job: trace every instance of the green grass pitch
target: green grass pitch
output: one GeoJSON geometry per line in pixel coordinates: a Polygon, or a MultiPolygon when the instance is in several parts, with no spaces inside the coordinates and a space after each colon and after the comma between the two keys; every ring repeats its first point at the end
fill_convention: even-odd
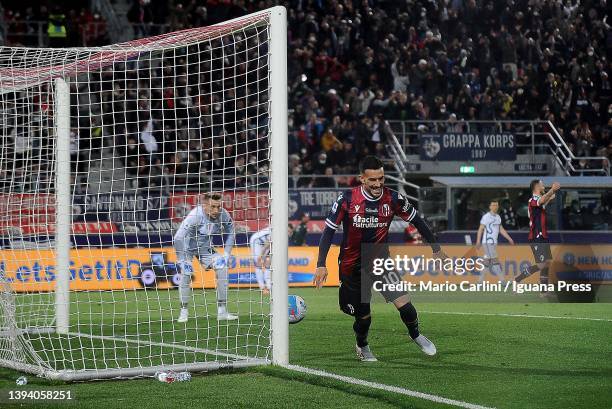
{"type": "MultiPolygon", "coordinates": [[[[534,408],[565,408],[612,409],[612,308],[607,304],[509,303],[471,303],[463,300],[448,302],[417,295],[413,301],[420,313],[421,331],[437,344],[438,356],[426,357],[408,340],[405,328],[392,305],[373,303],[373,321],[370,333],[370,344],[380,362],[365,364],[356,361],[353,350],[352,319],[342,314],[337,307],[337,288],[327,288],[319,291],[312,289],[291,289],[290,293],[301,295],[307,301],[308,313],[304,322],[290,326],[290,362],[294,364],[489,407],[525,409],[534,408]],[[603,320],[532,318],[525,315],[594,318],[603,320]],[[520,315],[525,317],[506,316],[494,314],[520,315]]],[[[285,408],[289,407],[378,408],[443,408],[451,406],[272,367],[254,368],[197,375],[188,383],[164,384],[151,379],[66,384],[28,376],[29,384],[24,387],[15,386],[15,380],[21,374],[7,369],[0,369],[0,407],[89,408],[141,407],[146,408],[285,408]],[[71,389],[74,399],[70,402],[8,402],[8,390],[71,389]]],[[[259,332],[239,334],[258,343],[259,332]]],[[[100,323],[110,317],[100,314],[100,323]]]]}

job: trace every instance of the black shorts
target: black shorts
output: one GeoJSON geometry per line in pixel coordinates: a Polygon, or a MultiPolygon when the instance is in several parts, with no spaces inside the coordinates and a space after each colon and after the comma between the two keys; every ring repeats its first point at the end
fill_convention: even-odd
{"type": "MultiPolygon", "coordinates": [[[[390,274],[384,274],[381,276],[371,276],[365,281],[359,277],[351,276],[340,276],[339,299],[339,305],[341,310],[348,315],[359,317],[363,317],[370,314],[370,303],[372,295],[372,288],[374,280],[381,281],[381,283],[397,283],[402,280],[398,275],[390,274]]],[[[404,291],[390,290],[385,289],[379,292],[387,302],[391,302],[408,293],[404,291]]]]}
{"type": "Polygon", "coordinates": [[[535,259],[536,263],[542,263],[548,261],[552,259],[551,249],[550,248],[550,244],[546,242],[540,241],[531,241],[530,246],[535,259]]]}

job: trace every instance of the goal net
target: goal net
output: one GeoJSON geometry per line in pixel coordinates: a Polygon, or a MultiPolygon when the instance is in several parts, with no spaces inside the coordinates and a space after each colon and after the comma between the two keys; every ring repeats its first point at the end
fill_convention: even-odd
{"type": "Polygon", "coordinates": [[[0,365],[54,379],[79,380],[149,376],[160,370],[201,370],[287,362],[287,296],[286,11],[280,6],[227,22],[99,48],[46,49],[0,48],[0,120],[2,127],[0,146],[0,365]],[[271,233],[271,296],[259,289],[249,236],[269,226],[271,233]],[[177,257],[174,236],[187,215],[196,207],[202,216],[192,231],[189,256],[177,257]],[[220,194],[224,224],[216,223],[209,193],[220,194]],[[190,313],[187,322],[178,322],[182,306],[190,313]],[[193,268],[183,264],[189,258],[193,268]]]}

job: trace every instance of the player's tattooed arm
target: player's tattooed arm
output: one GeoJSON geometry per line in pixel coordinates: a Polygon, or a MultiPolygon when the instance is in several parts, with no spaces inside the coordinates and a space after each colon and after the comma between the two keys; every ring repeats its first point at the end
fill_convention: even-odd
{"type": "Polygon", "coordinates": [[[327,278],[326,260],[333,237],[335,230],[329,227],[326,227],[321,237],[319,244],[319,251],[316,270],[315,275],[313,279],[313,283],[319,288],[323,285],[327,278]]]}
{"type": "Polygon", "coordinates": [[[554,182],[551,187],[551,189],[539,198],[538,203],[539,206],[545,205],[549,202],[555,198],[555,194],[561,187],[559,183],[558,182],[554,182]]]}
{"type": "Polygon", "coordinates": [[[424,219],[417,215],[411,222],[415,227],[421,235],[426,242],[431,246],[433,253],[433,257],[444,259],[448,258],[437,242],[433,233],[427,224],[424,219]]]}

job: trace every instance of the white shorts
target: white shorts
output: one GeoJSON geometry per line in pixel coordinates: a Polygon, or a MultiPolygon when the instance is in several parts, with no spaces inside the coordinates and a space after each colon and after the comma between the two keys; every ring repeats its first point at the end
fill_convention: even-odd
{"type": "Polygon", "coordinates": [[[257,243],[251,243],[250,246],[251,255],[252,255],[254,259],[256,259],[262,255],[265,247],[265,245],[261,245],[257,243]]]}
{"type": "Polygon", "coordinates": [[[261,244],[256,241],[254,241],[250,243],[250,249],[252,257],[253,263],[256,264],[260,256],[264,255],[265,244],[261,244]]]}
{"type": "Polygon", "coordinates": [[[493,259],[498,257],[497,252],[497,244],[495,243],[484,243],[482,244],[484,251],[484,258],[487,259],[493,259]]]}

